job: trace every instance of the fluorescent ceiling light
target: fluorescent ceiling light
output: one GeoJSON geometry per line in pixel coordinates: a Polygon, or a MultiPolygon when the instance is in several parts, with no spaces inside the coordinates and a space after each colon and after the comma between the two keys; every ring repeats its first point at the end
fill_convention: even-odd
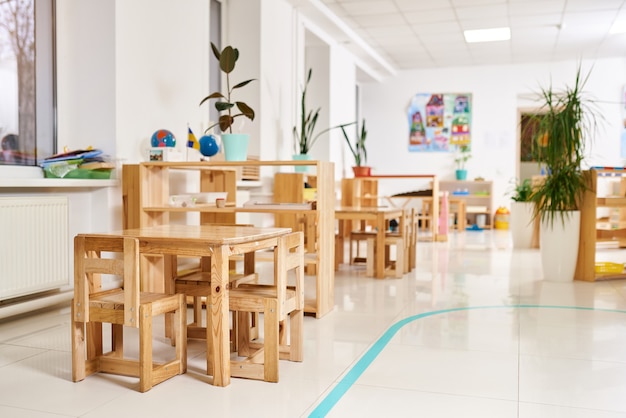
{"type": "Polygon", "coordinates": [[[467,43],[487,42],[509,40],[511,36],[509,27],[504,27],[502,28],[483,29],[475,30],[468,30],[464,31],[464,36],[467,43]]]}
{"type": "Polygon", "coordinates": [[[614,34],[619,34],[626,33],[626,21],[615,21],[611,27],[609,33],[614,34]]]}

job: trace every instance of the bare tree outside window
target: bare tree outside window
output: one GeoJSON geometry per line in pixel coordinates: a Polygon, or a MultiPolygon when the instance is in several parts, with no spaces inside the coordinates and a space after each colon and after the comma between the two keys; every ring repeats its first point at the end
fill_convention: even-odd
{"type": "Polygon", "coordinates": [[[0,0],[0,164],[29,165],[36,165],[38,157],[45,158],[55,151],[54,92],[53,70],[54,62],[54,39],[53,26],[54,0],[0,0]]]}

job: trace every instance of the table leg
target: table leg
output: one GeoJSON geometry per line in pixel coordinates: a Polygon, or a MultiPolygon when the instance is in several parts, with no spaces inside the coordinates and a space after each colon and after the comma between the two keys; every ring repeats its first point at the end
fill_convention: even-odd
{"type": "MultiPolygon", "coordinates": [[[[211,259],[211,295],[210,318],[207,318],[207,327],[210,323],[211,329],[211,338],[207,338],[207,349],[210,354],[211,368],[213,376],[213,384],[216,386],[228,386],[230,383],[230,341],[228,285],[229,273],[229,254],[228,246],[217,246],[214,249],[211,259]]],[[[207,309],[207,317],[209,310],[207,309]]]]}
{"type": "Polygon", "coordinates": [[[345,261],[345,256],[344,252],[345,248],[344,233],[344,228],[345,222],[342,220],[338,220],[338,232],[335,243],[335,270],[338,270],[339,264],[343,264],[345,261]]]}
{"type": "Polygon", "coordinates": [[[375,258],[375,278],[384,278],[384,274],[385,250],[385,228],[386,226],[385,217],[383,213],[377,215],[377,233],[376,237],[375,258]]]}

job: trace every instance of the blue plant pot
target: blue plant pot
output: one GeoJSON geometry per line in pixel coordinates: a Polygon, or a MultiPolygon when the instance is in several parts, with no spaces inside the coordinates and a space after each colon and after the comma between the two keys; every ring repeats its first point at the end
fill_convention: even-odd
{"type": "Polygon", "coordinates": [[[456,175],[456,179],[459,180],[466,180],[467,176],[467,170],[463,169],[457,169],[455,173],[456,175]]]}

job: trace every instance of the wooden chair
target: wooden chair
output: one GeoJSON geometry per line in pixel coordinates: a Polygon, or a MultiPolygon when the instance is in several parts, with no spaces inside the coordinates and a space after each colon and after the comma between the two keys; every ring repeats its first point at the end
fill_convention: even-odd
{"type": "Polygon", "coordinates": [[[367,252],[366,271],[368,276],[373,276],[376,253],[376,251],[385,251],[385,266],[393,277],[401,277],[406,273],[410,271],[410,258],[411,228],[413,220],[413,209],[405,209],[399,223],[398,231],[392,232],[388,232],[385,237],[385,249],[376,249],[376,238],[374,234],[367,238],[367,252]],[[395,247],[396,257],[395,261],[390,260],[390,247],[395,247]]]}
{"type": "Polygon", "coordinates": [[[139,392],[146,392],[155,385],[176,375],[186,373],[186,308],[184,294],[171,295],[140,292],[140,265],[139,242],[136,238],[94,237],[76,236],[74,242],[74,255],[75,269],[74,298],[72,302],[72,378],[75,383],[96,372],[102,372],[139,377],[139,392]],[[160,364],[153,361],[152,345],[153,317],[174,312],[175,324],[171,342],[175,347],[175,359],[160,364]],[[123,326],[139,328],[139,359],[124,358],[123,326]],[[101,290],[101,274],[121,276],[123,280],[116,286],[107,290],[101,290]],[[111,351],[104,354],[102,328],[102,323],[111,323],[111,351]],[[123,254],[122,258],[101,258],[102,252],[123,254]]]}
{"type": "MultiPolygon", "coordinates": [[[[202,314],[203,307],[206,308],[206,301],[210,296],[211,292],[210,281],[211,274],[210,270],[211,262],[210,257],[204,257],[199,260],[199,264],[194,268],[184,271],[179,270],[178,258],[173,256],[166,256],[164,269],[170,272],[166,275],[172,278],[172,281],[166,281],[165,288],[165,292],[170,294],[181,293],[187,297],[187,304],[192,306],[193,317],[193,321],[187,324],[187,338],[207,339],[207,332],[206,321],[203,325],[202,314]]],[[[254,270],[254,257],[250,260],[244,256],[244,264],[245,268],[244,273],[248,280],[256,277],[254,270]]],[[[238,226],[253,226],[248,224],[239,224],[215,223],[215,225],[238,226]]],[[[168,319],[166,322],[166,331],[169,336],[171,326],[168,319]]],[[[243,276],[237,277],[233,274],[229,280],[244,280],[243,276]]],[[[231,260],[231,269],[235,269],[235,260],[231,260]]],[[[211,313],[206,310],[205,318],[211,313]]],[[[235,343],[232,337],[230,342],[235,343]]],[[[231,343],[231,349],[235,347],[231,343]]]]}
{"type": "Polygon", "coordinates": [[[304,237],[302,232],[294,232],[278,239],[279,245],[274,252],[274,282],[270,284],[244,283],[230,289],[229,294],[230,309],[237,312],[238,356],[245,359],[231,361],[231,376],[239,377],[263,380],[270,382],[278,382],[278,358],[293,361],[303,361],[304,277],[304,237]],[[263,313],[263,340],[249,335],[251,313],[263,313]],[[295,269],[295,286],[287,285],[288,273],[295,269]]]}

